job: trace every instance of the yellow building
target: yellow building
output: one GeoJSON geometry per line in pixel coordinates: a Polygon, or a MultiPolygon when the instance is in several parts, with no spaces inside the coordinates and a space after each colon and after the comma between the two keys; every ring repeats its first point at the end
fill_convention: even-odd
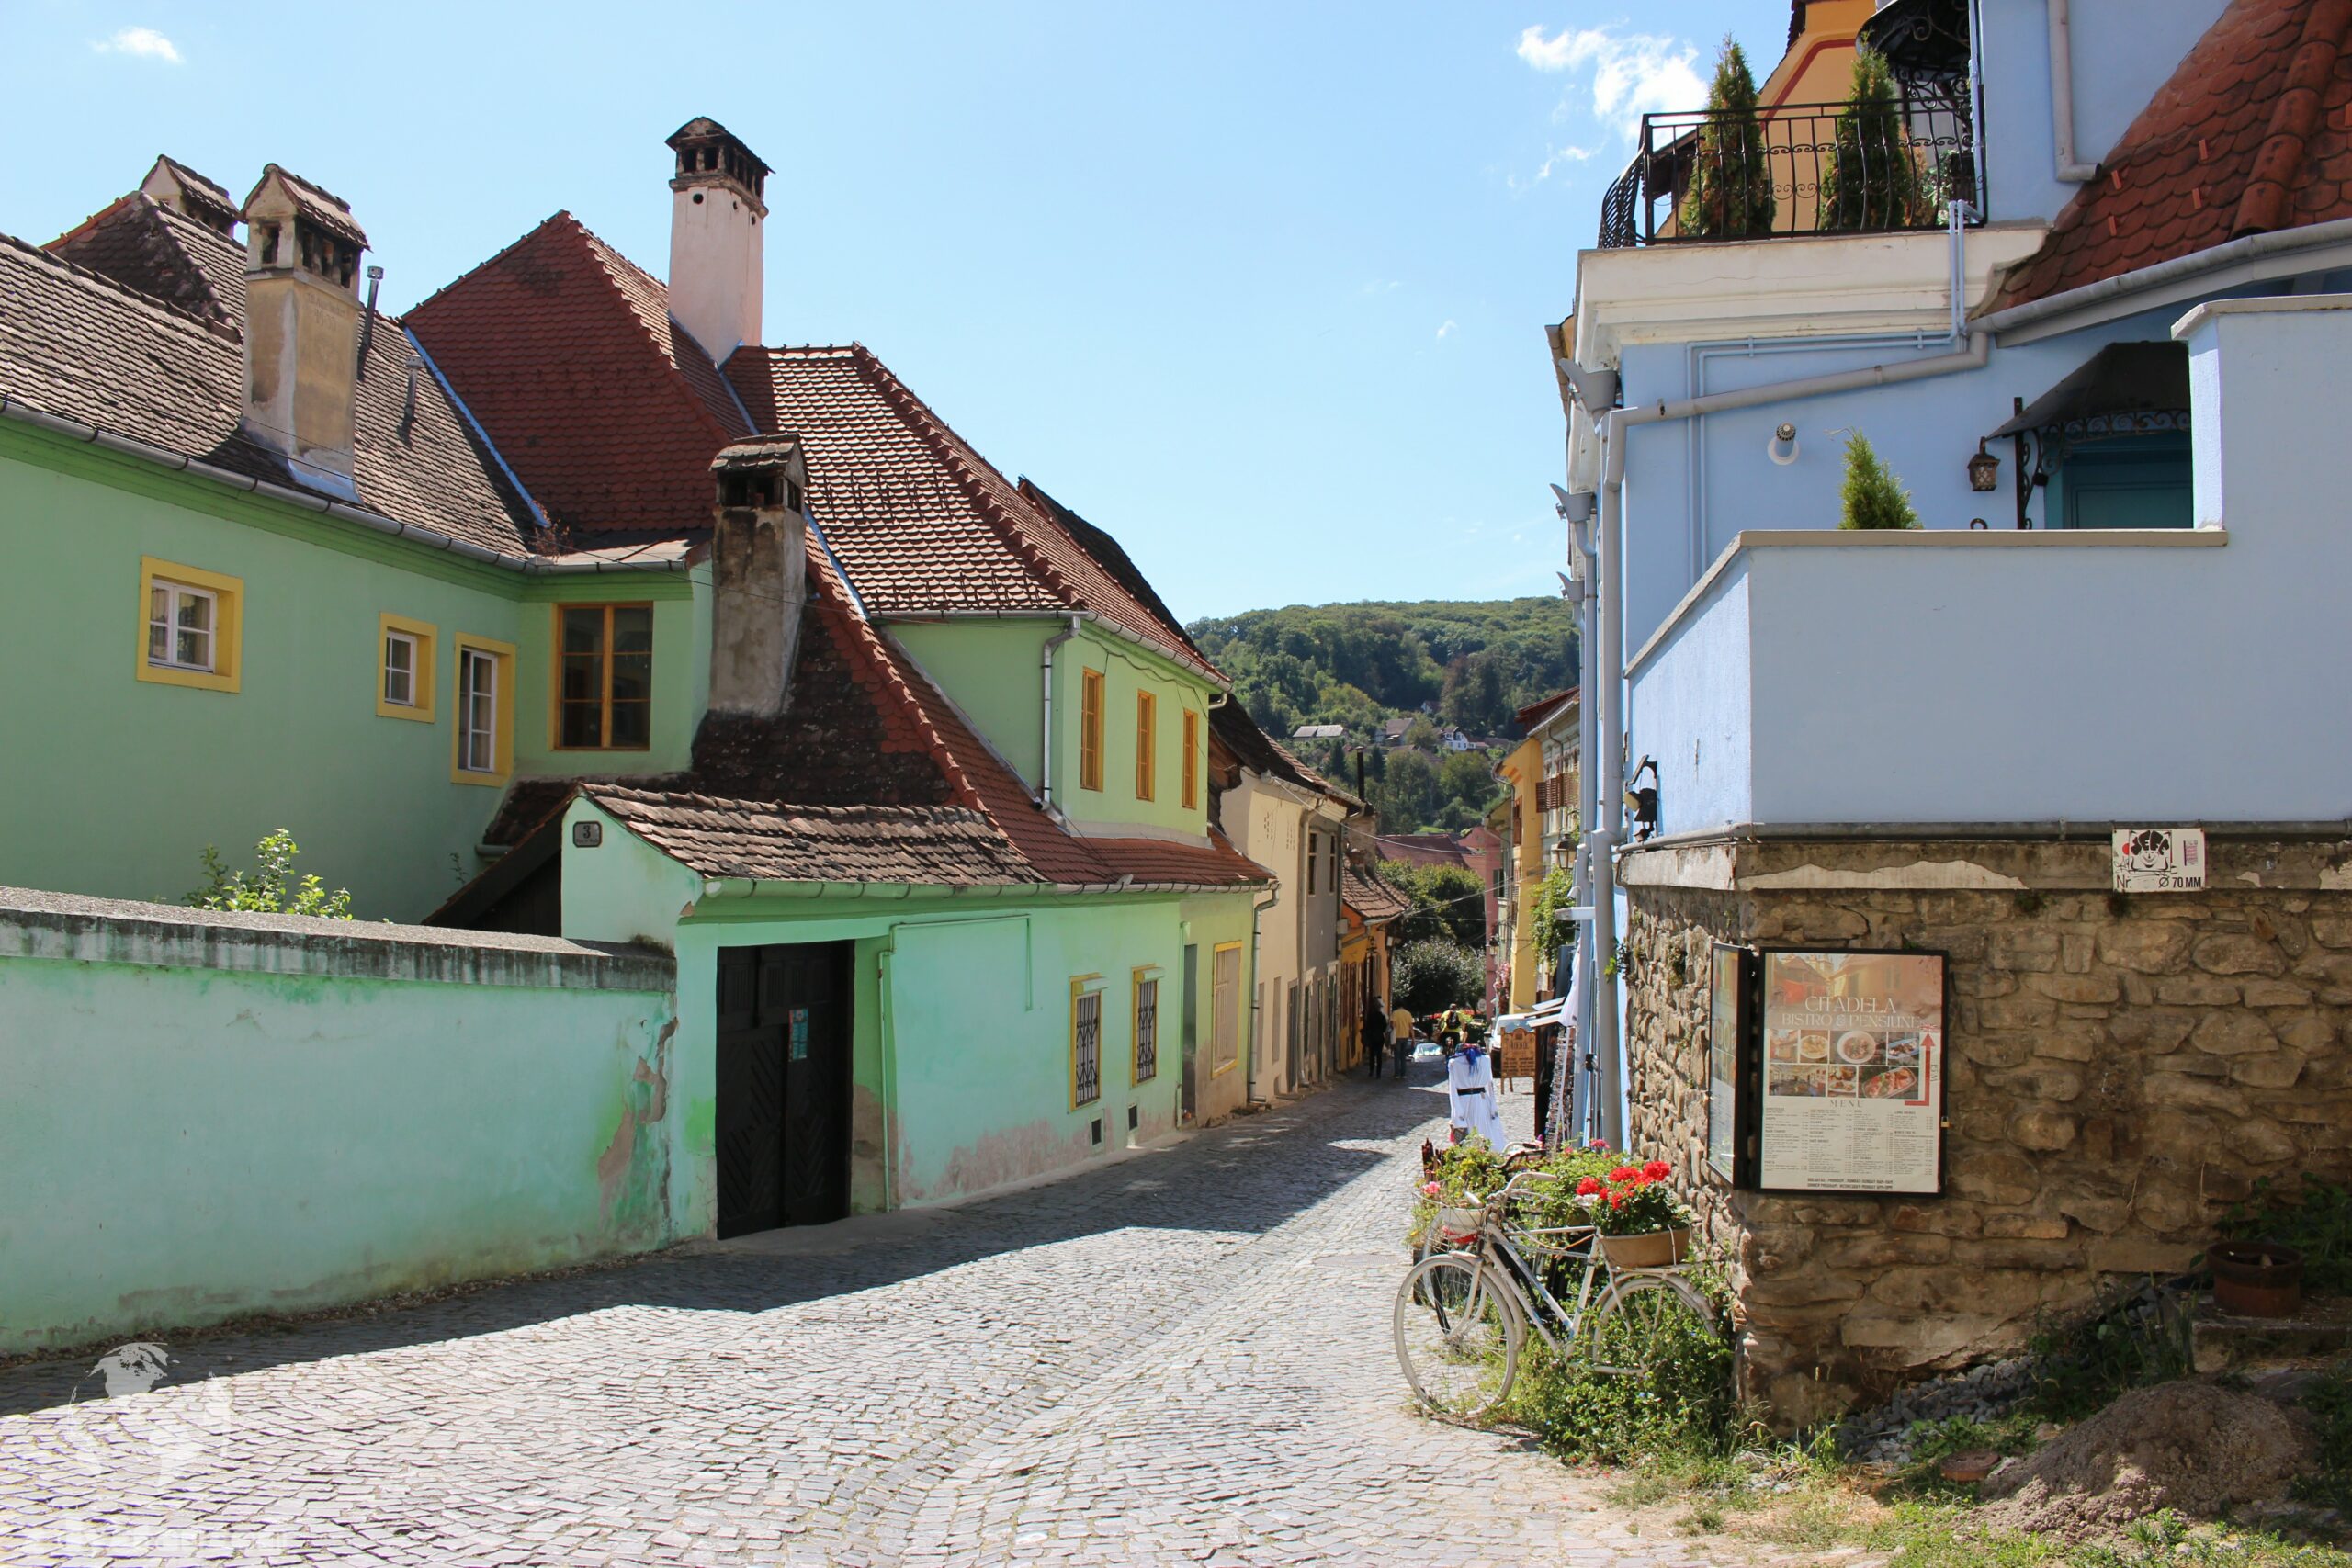
{"type": "Polygon", "coordinates": [[[1535,902],[1547,872],[1569,869],[1582,828],[1577,812],[1580,795],[1580,697],[1576,688],[1522,708],[1516,716],[1527,734],[1497,770],[1510,787],[1506,859],[1509,886],[1503,921],[1508,980],[1507,1010],[1522,1011],[1553,991],[1552,953],[1538,951],[1533,916],[1535,902]]]}

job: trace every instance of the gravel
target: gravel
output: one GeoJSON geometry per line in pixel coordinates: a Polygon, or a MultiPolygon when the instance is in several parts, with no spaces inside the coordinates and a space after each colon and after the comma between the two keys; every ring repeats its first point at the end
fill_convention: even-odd
{"type": "Polygon", "coordinates": [[[2018,1356],[1912,1385],[1879,1408],[1849,1416],[1836,1430],[1839,1452],[1852,1462],[1900,1468],[1911,1463],[1915,1457],[1912,1434],[1915,1424],[1964,1417],[1986,1424],[1996,1420],[2030,1396],[2036,1383],[2034,1357],[2018,1356]]]}

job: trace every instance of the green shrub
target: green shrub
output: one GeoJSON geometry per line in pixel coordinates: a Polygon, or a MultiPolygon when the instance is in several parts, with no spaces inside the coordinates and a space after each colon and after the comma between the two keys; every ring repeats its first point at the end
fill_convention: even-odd
{"type": "Polygon", "coordinates": [[[289,888],[292,863],[300,852],[289,832],[281,828],[264,837],[256,846],[257,869],[250,874],[242,869],[232,871],[222,863],[217,846],[208,845],[199,857],[208,879],[207,886],[189,895],[186,902],[192,907],[207,909],[300,915],[351,920],[351,897],[346,889],[327,890],[316,874],[307,874],[289,888]]]}
{"type": "MultiPolygon", "coordinates": [[[[1647,1375],[1604,1374],[1590,1370],[1573,1345],[1566,1359],[1551,1355],[1532,1335],[1511,1403],[1513,1417],[1532,1430],[1546,1449],[1563,1459],[1616,1464],[1671,1460],[1684,1461],[1727,1457],[1756,1438],[1758,1425],[1734,1397],[1732,1340],[1724,1334],[1702,1332],[1695,1324],[1682,1326],[1670,1350],[1647,1375]]],[[[1728,1292],[1720,1279],[1701,1272],[1697,1277],[1722,1315],[1728,1312],[1728,1292]]]]}
{"type": "Polygon", "coordinates": [[[1849,432],[1846,446],[1845,474],[1841,489],[1842,528],[1862,530],[1917,529],[1921,525],[1908,493],[1881,460],[1868,439],[1859,432],[1849,432]]]}

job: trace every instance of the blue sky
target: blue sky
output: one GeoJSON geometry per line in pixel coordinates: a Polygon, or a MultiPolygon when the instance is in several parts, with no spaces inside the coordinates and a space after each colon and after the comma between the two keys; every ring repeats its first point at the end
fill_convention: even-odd
{"type": "Polygon", "coordinates": [[[0,231],[43,242],[130,186],[164,150],[243,194],[271,160],[342,194],[374,240],[388,305],[404,307],[564,208],[659,275],[667,264],[669,131],[698,113],[722,119],[771,164],[765,335],[772,343],[863,340],[1008,473],[1026,474],[1122,540],[1182,617],[1339,598],[1489,598],[1553,589],[1561,539],[1544,489],[1559,472],[1562,423],[1541,330],[1569,308],[1576,251],[1592,243],[1600,193],[1630,155],[1630,119],[1645,107],[1698,107],[1716,39],[1734,30],[1762,69],[1779,56],[1788,12],[1781,0],[1690,0],[1631,8],[1584,4],[1126,5],[220,5],[8,0],[0,4],[0,96],[19,135],[0,173],[0,231]]]}

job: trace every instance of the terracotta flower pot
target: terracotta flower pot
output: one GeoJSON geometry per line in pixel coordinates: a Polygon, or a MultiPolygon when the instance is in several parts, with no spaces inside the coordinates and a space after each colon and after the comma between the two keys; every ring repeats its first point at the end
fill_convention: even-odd
{"type": "Polygon", "coordinates": [[[1603,1252],[1611,1267],[1621,1269],[1660,1269],[1682,1261],[1690,1253],[1690,1230],[1685,1226],[1667,1230],[1627,1235],[1603,1235],[1600,1240],[1603,1252]]]}
{"type": "Polygon", "coordinates": [[[2208,1263],[2214,1277],[2214,1303],[2221,1311],[2241,1316],[2276,1318],[2290,1317],[2301,1308],[2304,1266],[2301,1253],[2296,1248],[2272,1242],[2221,1242],[2208,1251],[2208,1263]]]}

